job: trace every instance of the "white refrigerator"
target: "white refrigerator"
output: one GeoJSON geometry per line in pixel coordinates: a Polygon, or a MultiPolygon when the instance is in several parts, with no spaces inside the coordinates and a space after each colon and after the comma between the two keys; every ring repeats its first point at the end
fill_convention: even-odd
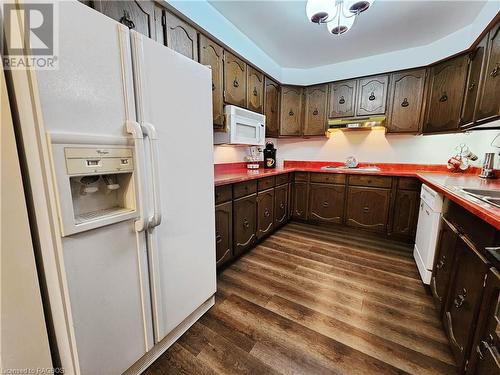
{"type": "Polygon", "coordinates": [[[216,287],[214,217],[211,76],[209,69],[133,31],[76,1],[58,2],[58,70],[14,70],[9,74],[20,136],[27,163],[26,179],[30,186],[29,204],[34,214],[38,235],[35,241],[43,263],[43,278],[48,297],[46,301],[54,334],[57,356],[68,374],[101,374],[138,373],[156,358],[213,305],[216,287]]]}

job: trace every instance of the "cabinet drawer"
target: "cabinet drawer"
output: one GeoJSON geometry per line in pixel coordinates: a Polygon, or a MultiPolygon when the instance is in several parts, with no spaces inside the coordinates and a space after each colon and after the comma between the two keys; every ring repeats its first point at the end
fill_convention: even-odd
{"type": "Polygon", "coordinates": [[[308,179],[308,173],[306,172],[295,172],[294,179],[294,181],[307,181],[308,179]]]}
{"type": "Polygon", "coordinates": [[[247,181],[238,183],[233,185],[233,191],[234,197],[235,199],[251,194],[255,193],[257,190],[257,181],[253,180],[251,181],[247,181]]]}
{"type": "Polygon", "coordinates": [[[228,185],[224,185],[215,187],[215,203],[216,205],[230,200],[232,199],[232,186],[233,185],[229,184],[228,185]]]}
{"type": "Polygon", "coordinates": [[[415,178],[409,177],[400,177],[398,181],[398,187],[399,189],[412,190],[420,190],[421,184],[419,180],[415,178]]]}
{"type": "Polygon", "coordinates": [[[271,177],[262,178],[258,180],[258,190],[261,191],[268,189],[275,186],[275,176],[269,176],[271,177]]]}
{"type": "Polygon", "coordinates": [[[360,186],[378,187],[383,188],[390,188],[392,183],[392,178],[383,176],[355,176],[351,175],[349,178],[349,185],[360,186]]]}
{"type": "Polygon", "coordinates": [[[289,173],[284,173],[286,174],[281,174],[276,176],[276,186],[278,186],[282,184],[290,182],[289,181],[289,177],[290,177],[289,173]]]}
{"type": "Polygon", "coordinates": [[[342,174],[324,173],[311,173],[310,180],[310,182],[322,183],[326,183],[343,184],[345,183],[346,176],[342,174]]]}

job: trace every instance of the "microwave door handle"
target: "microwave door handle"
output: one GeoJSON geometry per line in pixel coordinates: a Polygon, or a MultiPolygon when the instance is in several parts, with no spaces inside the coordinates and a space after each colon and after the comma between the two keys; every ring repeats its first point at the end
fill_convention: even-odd
{"type": "Polygon", "coordinates": [[[154,202],[153,213],[149,220],[149,228],[151,229],[157,226],[161,223],[162,216],[161,209],[160,194],[159,171],[159,155],[158,138],[156,130],[153,124],[146,122],[141,122],[142,131],[149,141],[150,149],[150,158],[152,174],[152,178],[153,202],[154,202]]]}

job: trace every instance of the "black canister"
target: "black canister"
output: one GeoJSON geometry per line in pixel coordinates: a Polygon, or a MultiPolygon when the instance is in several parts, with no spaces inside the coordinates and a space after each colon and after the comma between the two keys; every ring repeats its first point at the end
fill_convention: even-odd
{"type": "Polygon", "coordinates": [[[267,168],[275,168],[276,166],[276,149],[274,148],[274,144],[271,142],[267,142],[264,151],[263,150],[264,156],[264,167],[267,168]]]}

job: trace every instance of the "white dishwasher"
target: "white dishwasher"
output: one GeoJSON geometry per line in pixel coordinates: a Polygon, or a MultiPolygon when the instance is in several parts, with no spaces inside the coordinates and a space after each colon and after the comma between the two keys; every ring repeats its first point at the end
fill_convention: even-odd
{"type": "Polygon", "coordinates": [[[416,237],[414,250],[413,254],[422,280],[425,284],[430,284],[430,282],[437,243],[440,226],[440,219],[443,203],[443,196],[426,185],[422,185],[421,194],[421,198],[416,237]]]}

